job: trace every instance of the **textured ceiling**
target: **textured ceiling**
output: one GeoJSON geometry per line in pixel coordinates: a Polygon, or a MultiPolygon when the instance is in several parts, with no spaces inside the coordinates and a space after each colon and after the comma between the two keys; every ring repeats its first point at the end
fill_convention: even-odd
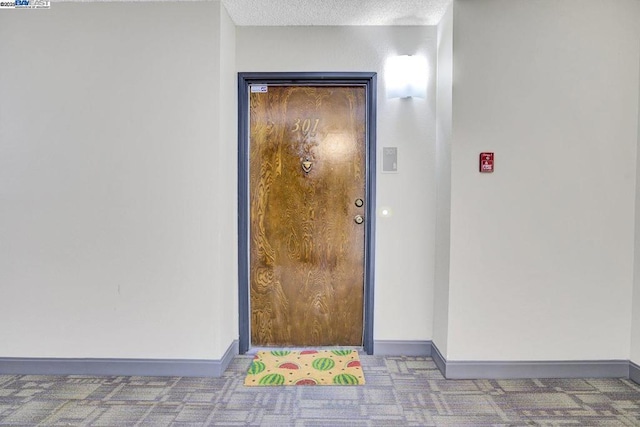
{"type": "Polygon", "coordinates": [[[435,25],[439,22],[451,0],[222,0],[230,15],[237,26],[334,26],[357,25],[435,25]]]}
{"type": "MultiPolygon", "coordinates": [[[[225,6],[235,24],[239,26],[340,26],[363,25],[397,25],[401,26],[422,25],[437,25],[452,0],[220,0],[225,6]]],[[[211,0],[51,0],[52,3],[63,2],[132,2],[162,1],[213,1],[211,0]]]]}

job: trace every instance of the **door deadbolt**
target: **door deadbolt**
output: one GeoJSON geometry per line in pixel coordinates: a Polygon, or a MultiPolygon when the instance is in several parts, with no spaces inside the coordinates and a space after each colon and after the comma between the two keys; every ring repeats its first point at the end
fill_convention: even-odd
{"type": "Polygon", "coordinates": [[[355,223],[358,224],[362,224],[364,222],[364,218],[360,215],[356,215],[354,218],[355,223]]]}
{"type": "Polygon", "coordinates": [[[358,207],[362,207],[364,205],[364,201],[361,199],[359,198],[355,200],[355,206],[358,207]]]}

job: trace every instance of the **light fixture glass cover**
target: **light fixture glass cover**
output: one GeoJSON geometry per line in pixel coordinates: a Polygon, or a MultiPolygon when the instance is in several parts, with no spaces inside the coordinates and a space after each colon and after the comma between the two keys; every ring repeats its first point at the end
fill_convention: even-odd
{"type": "Polygon", "coordinates": [[[385,66],[386,80],[387,98],[406,98],[411,97],[426,98],[427,86],[427,63],[425,58],[417,55],[402,55],[389,58],[385,66]]]}

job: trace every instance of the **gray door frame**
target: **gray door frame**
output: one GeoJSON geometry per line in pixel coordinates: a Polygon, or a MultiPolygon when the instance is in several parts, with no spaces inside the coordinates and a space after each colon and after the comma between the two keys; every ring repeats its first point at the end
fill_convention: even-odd
{"type": "Polygon", "coordinates": [[[248,101],[250,85],[262,84],[331,85],[363,85],[366,89],[366,122],[367,130],[366,153],[366,163],[367,167],[365,195],[367,202],[365,206],[365,241],[363,339],[363,349],[368,354],[373,354],[374,286],[375,259],[376,177],[376,116],[377,94],[377,74],[372,72],[346,72],[308,73],[273,72],[253,73],[238,73],[238,259],[239,309],[239,352],[244,355],[250,348],[250,339],[249,246],[249,109],[248,101]]]}

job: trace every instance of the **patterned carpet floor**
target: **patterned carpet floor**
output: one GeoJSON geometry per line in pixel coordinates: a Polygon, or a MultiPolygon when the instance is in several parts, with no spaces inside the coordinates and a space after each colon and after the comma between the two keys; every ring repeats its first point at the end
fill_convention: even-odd
{"type": "Polygon", "coordinates": [[[252,360],[251,356],[236,357],[222,378],[51,376],[0,375],[0,426],[203,426],[207,425],[318,426],[556,426],[640,426],[640,386],[628,380],[618,379],[450,380],[445,380],[429,357],[383,357],[362,355],[361,360],[367,383],[357,387],[331,386],[311,387],[247,387],[243,384],[247,370],[252,360]]]}

